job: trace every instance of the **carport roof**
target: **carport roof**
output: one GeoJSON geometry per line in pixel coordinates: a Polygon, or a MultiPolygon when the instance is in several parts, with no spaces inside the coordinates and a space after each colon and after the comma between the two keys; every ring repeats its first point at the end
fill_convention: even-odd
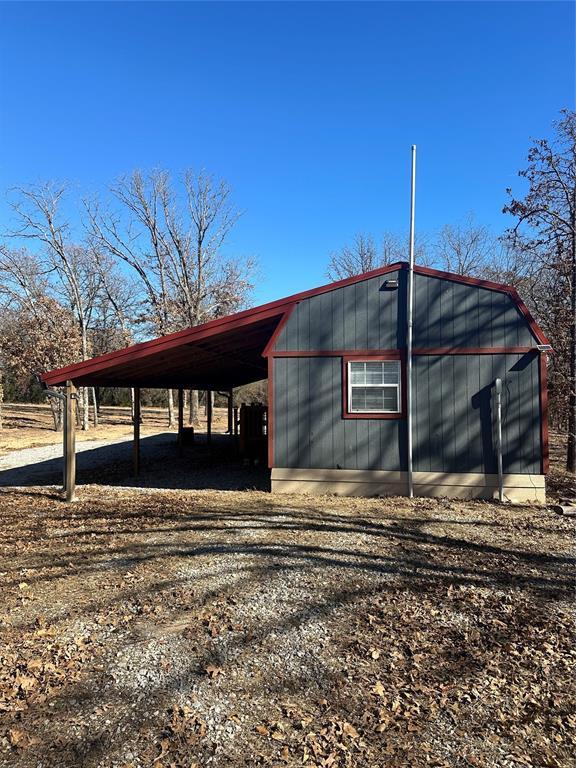
{"type": "MultiPolygon", "coordinates": [[[[270,344],[283,318],[301,300],[346,286],[406,268],[406,262],[398,262],[384,267],[208,322],[203,324],[45,373],[41,378],[47,386],[58,386],[71,379],[77,386],[103,386],[226,390],[267,377],[266,349],[270,344]]],[[[417,266],[415,272],[508,293],[520,311],[526,318],[538,343],[547,343],[546,338],[513,288],[488,281],[483,281],[417,266]]]]}
{"type": "Polygon", "coordinates": [[[283,317],[300,300],[403,268],[403,263],[397,263],[224,317],[181,331],[138,344],[79,363],[45,373],[41,378],[47,386],[58,386],[71,379],[77,386],[100,386],[207,389],[224,390],[262,379],[267,377],[267,362],[263,355],[283,317]]]}

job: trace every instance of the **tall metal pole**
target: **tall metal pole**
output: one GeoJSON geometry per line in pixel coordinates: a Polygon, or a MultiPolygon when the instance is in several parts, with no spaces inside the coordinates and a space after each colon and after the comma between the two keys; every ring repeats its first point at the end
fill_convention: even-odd
{"type": "Polygon", "coordinates": [[[416,174],[416,145],[412,145],[411,150],[412,165],[411,172],[410,232],[409,237],[409,261],[407,295],[407,356],[406,360],[407,414],[407,461],[408,495],[411,499],[414,494],[413,471],[413,403],[412,378],[413,317],[414,269],[415,190],[416,174]]]}

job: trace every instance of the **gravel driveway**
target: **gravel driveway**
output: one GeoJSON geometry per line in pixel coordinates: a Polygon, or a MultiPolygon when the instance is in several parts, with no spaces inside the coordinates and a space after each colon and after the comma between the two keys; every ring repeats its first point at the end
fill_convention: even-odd
{"type": "MultiPolygon", "coordinates": [[[[77,485],[93,483],[126,487],[235,490],[252,489],[268,490],[269,485],[269,471],[264,467],[248,466],[238,459],[231,439],[224,435],[213,435],[213,454],[209,449],[202,434],[198,435],[194,446],[186,449],[181,457],[178,452],[175,433],[168,432],[141,438],[141,474],[137,479],[132,473],[132,439],[128,437],[114,440],[92,440],[77,442],[77,485]]],[[[62,446],[57,444],[14,451],[0,458],[0,487],[47,486],[61,486],[63,470],[62,446]]]]}
{"type": "Polygon", "coordinates": [[[41,488],[0,489],[0,768],[350,768],[568,768],[574,766],[576,717],[573,593],[573,524],[545,509],[426,499],[348,499],[277,496],[262,492],[149,491],[84,486],[71,507],[41,488]]]}

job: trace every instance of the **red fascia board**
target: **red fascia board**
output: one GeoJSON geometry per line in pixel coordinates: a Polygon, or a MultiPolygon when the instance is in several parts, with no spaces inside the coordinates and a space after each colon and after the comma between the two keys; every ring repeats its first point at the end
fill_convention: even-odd
{"type": "Polygon", "coordinates": [[[262,353],[262,357],[268,357],[273,351],[278,338],[288,321],[298,302],[293,303],[295,304],[290,305],[285,312],[268,342],[265,347],[262,353]]]}

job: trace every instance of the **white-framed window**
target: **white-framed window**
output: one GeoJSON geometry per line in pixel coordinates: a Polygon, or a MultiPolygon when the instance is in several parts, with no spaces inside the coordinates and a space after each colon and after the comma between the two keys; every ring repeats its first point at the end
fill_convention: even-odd
{"type": "Polygon", "coordinates": [[[352,414],[357,413],[399,413],[401,409],[401,371],[400,360],[355,360],[347,362],[348,404],[348,412],[352,414]]]}

